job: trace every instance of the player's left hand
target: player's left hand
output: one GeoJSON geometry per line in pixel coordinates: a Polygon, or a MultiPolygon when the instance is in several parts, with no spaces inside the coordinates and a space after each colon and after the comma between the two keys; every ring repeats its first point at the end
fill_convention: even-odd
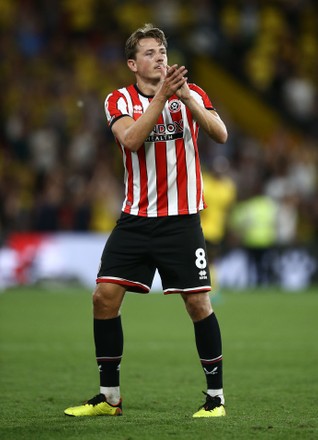
{"type": "Polygon", "coordinates": [[[186,99],[190,97],[190,90],[188,86],[186,74],[188,73],[188,70],[183,66],[179,68],[176,65],[171,67],[167,65],[167,70],[168,74],[173,72],[177,72],[179,75],[179,79],[183,80],[181,86],[176,89],[176,94],[182,101],[182,99],[186,99]]]}
{"type": "Polygon", "coordinates": [[[185,100],[189,98],[190,96],[190,89],[187,82],[183,82],[185,83],[176,91],[176,94],[180,100],[185,100]]]}

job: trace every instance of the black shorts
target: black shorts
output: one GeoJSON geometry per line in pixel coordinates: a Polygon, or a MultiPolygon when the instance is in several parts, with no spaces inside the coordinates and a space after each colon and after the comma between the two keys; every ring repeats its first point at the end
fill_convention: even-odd
{"type": "Polygon", "coordinates": [[[164,293],[182,293],[205,292],[211,290],[211,284],[205,242],[200,222],[200,214],[161,217],[155,218],[146,218],[123,213],[107,241],[102,255],[100,268],[97,277],[96,283],[107,282],[122,285],[130,291],[145,293],[149,293],[157,268],[161,279],[164,293]]]}

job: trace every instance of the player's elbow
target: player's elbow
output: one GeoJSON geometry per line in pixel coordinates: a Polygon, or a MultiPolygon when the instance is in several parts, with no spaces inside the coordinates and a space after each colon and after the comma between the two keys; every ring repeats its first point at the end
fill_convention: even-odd
{"type": "Polygon", "coordinates": [[[140,132],[136,132],[135,130],[128,129],[124,134],[122,141],[122,142],[125,147],[126,148],[132,152],[137,152],[142,145],[144,141],[144,136],[140,136],[140,132]]]}
{"type": "Polygon", "coordinates": [[[127,131],[118,135],[118,138],[122,146],[123,146],[128,150],[132,152],[136,152],[140,147],[141,145],[140,140],[135,137],[129,130],[125,130],[127,131]]]}
{"type": "Polygon", "coordinates": [[[216,143],[224,144],[227,140],[228,138],[228,134],[226,129],[224,125],[223,127],[219,127],[218,130],[213,133],[212,137],[216,143]]]}
{"type": "Polygon", "coordinates": [[[224,128],[224,129],[220,131],[218,138],[218,143],[223,144],[227,141],[228,137],[228,134],[226,128],[224,128]]]}
{"type": "Polygon", "coordinates": [[[133,152],[137,152],[141,146],[141,144],[136,142],[130,141],[125,141],[124,143],[125,149],[126,147],[129,151],[133,152]]]}
{"type": "Polygon", "coordinates": [[[132,152],[136,152],[140,147],[143,143],[142,136],[140,136],[140,130],[136,130],[135,123],[130,117],[124,117],[117,120],[113,125],[112,130],[115,137],[124,148],[132,152]]]}

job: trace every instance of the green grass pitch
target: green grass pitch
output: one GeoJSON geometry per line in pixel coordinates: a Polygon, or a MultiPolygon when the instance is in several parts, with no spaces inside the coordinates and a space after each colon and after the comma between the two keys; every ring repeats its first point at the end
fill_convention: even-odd
{"type": "Polygon", "coordinates": [[[224,377],[227,417],[218,419],[192,419],[192,414],[204,400],[205,381],[196,353],[192,323],[186,314],[181,298],[177,295],[164,296],[159,294],[142,295],[127,294],[122,311],[125,340],[125,348],[121,371],[121,385],[124,413],[123,417],[75,418],[63,416],[64,407],[80,403],[98,393],[98,375],[94,355],[91,312],[91,293],[81,288],[49,288],[30,287],[8,290],[0,295],[0,438],[5,440],[18,439],[42,440],[53,439],[123,440],[226,439],[318,439],[318,319],[318,290],[314,288],[303,293],[284,293],[274,289],[265,289],[245,292],[223,291],[211,299],[223,333],[224,377]]]}

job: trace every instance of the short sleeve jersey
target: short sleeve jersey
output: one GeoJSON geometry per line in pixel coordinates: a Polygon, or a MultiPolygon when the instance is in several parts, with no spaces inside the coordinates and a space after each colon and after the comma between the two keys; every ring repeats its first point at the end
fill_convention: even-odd
{"type": "MultiPolygon", "coordinates": [[[[116,139],[122,153],[124,166],[125,196],[122,211],[129,214],[147,217],[153,217],[194,214],[206,207],[203,194],[203,186],[197,142],[199,127],[188,108],[174,94],[166,103],[162,113],[153,129],[144,143],[137,152],[130,151],[116,139]]],[[[105,102],[105,110],[108,123],[110,127],[117,120],[122,117],[128,116],[136,120],[145,112],[153,97],[142,94],[134,84],[114,91],[107,96],[105,102]]],[[[189,84],[191,94],[201,106],[213,111],[213,106],[208,96],[201,88],[194,84],[189,84]]]]}

